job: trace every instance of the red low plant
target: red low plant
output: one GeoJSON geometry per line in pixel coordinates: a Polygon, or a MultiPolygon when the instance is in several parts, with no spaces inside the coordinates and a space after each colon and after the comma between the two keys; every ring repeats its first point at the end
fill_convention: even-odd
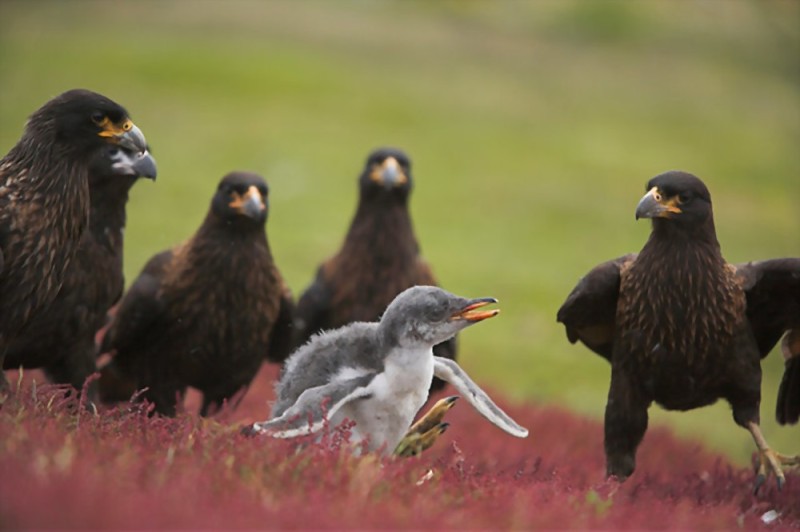
{"type": "Polygon", "coordinates": [[[0,414],[0,523],[5,528],[320,528],[616,528],[784,528],[800,526],[800,476],[791,473],[781,493],[771,484],[757,496],[752,495],[753,470],[733,468],[724,458],[704,450],[701,444],[678,440],[665,429],[650,429],[640,449],[637,473],[623,484],[603,478],[602,426],[560,408],[502,404],[512,416],[532,432],[526,440],[514,439],[488,423],[464,402],[447,414],[452,427],[433,448],[416,459],[380,459],[372,455],[354,457],[347,446],[347,428],[333,429],[322,443],[274,440],[265,436],[250,438],[239,433],[243,424],[266,418],[276,370],[264,369],[236,410],[225,409],[212,420],[196,417],[197,397],[189,395],[184,413],[173,419],[148,416],[147,404],[131,403],[97,413],[82,407],[62,387],[34,385],[30,379],[3,401],[0,414]],[[769,510],[779,515],[769,526],[760,519],[769,510]]]}

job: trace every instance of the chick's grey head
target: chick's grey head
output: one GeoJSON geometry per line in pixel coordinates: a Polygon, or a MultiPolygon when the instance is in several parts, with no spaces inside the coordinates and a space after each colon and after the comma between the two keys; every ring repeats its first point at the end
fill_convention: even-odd
{"type": "Polygon", "coordinates": [[[388,342],[405,347],[429,347],[447,340],[468,326],[498,314],[500,309],[478,310],[485,306],[497,302],[493,297],[468,299],[454,295],[437,287],[429,286],[415,286],[400,293],[387,308],[381,319],[379,328],[383,336],[388,342]]]}

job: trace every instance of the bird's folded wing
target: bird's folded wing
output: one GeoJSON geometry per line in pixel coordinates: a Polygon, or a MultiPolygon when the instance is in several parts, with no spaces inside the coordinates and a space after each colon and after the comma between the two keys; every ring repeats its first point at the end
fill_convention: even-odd
{"type": "Polygon", "coordinates": [[[522,438],[527,437],[529,431],[518,424],[496,405],[482,389],[452,360],[434,356],[434,375],[454,386],[473,407],[483,416],[501,429],[514,436],[522,438]]]}
{"type": "Polygon", "coordinates": [[[163,277],[174,253],[170,250],[166,250],[156,255],[151,258],[123,298],[99,349],[100,353],[108,352],[114,349],[124,350],[141,341],[147,336],[147,331],[160,316],[163,310],[163,305],[159,294],[163,277]]]}
{"type": "Polygon", "coordinates": [[[616,313],[622,269],[636,258],[636,254],[630,254],[603,263],[595,267],[579,281],[557,313],[557,321],[565,325],[568,339],[572,344],[579,340],[596,353],[610,361],[612,355],[616,313]]]}
{"type": "Polygon", "coordinates": [[[776,418],[780,424],[794,424],[800,420],[800,258],[782,258],[735,265],[747,297],[747,316],[753,336],[756,340],[761,357],[765,357],[783,336],[782,350],[785,361],[785,370],[779,389],[776,407],[776,418]]]}
{"type": "Polygon", "coordinates": [[[327,420],[331,419],[342,407],[353,400],[366,398],[370,396],[369,385],[375,376],[374,372],[350,379],[331,383],[307,389],[298,397],[297,401],[278,417],[268,421],[254,424],[252,428],[259,432],[267,432],[272,436],[278,438],[291,438],[315,433],[321,430],[325,425],[327,420]]]}
{"type": "Polygon", "coordinates": [[[285,284],[281,280],[281,294],[279,311],[270,333],[267,354],[267,358],[272,362],[280,363],[285,361],[292,352],[293,318],[295,307],[291,292],[285,284]]]}
{"type": "Polygon", "coordinates": [[[318,270],[315,280],[302,294],[295,309],[294,316],[293,347],[296,348],[306,343],[311,336],[320,330],[328,327],[327,321],[330,310],[330,289],[324,275],[324,264],[318,270]]]}

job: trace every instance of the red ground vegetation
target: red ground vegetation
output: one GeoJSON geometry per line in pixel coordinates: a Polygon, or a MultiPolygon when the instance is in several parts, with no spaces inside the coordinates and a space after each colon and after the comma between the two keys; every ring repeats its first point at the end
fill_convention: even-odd
{"type": "Polygon", "coordinates": [[[775,530],[800,526],[800,476],[791,473],[781,493],[771,484],[757,496],[752,495],[753,470],[733,468],[724,458],[706,451],[700,444],[678,440],[663,428],[649,431],[640,450],[638,472],[624,484],[603,480],[602,426],[561,409],[531,405],[504,407],[532,433],[527,440],[514,439],[489,424],[462,401],[448,415],[451,427],[438,444],[418,459],[380,460],[373,456],[357,458],[335,444],[347,435],[334,430],[328,445],[311,444],[298,452],[293,442],[241,436],[241,424],[266,417],[276,370],[266,367],[236,410],[225,410],[211,420],[198,418],[191,410],[197,406],[197,397],[188,397],[186,411],[174,419],[149,418],[144,405],[125,405],[96,414],[78,406],[60,387],[33,385],[29,375],[0,408],[0,520],[3,528],[486,528],[603,528],[626,529],[659,528],[767,528],[775,530]],[[762,523],[761,516],[772,509],[780,515],[770,526],[762,523]]]}

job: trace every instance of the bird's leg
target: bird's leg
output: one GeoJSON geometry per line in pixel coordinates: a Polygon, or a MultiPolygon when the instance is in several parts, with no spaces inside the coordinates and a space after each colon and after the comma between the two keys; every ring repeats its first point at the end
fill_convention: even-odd
{"type": "Polygon", "coordinates": [[[399,457],[406,457],[417,456],[432,446],[442,433],[443,434],[450,425],[447,423],[443,422],[435,425],[430,429],[423,433],[407,433],[394,450],[393,455],[399,457]]]}
{"type": "Polygon", "coordinates": [[[434,406],[415,423],[410,427],[406,434],[393,451],[394,456],[405,457],[416,456],[429,448],[433,445],[440,435],[444,433],[449,425],[441,421],[445,415],[454,404],[459,396],[451,396],[439,400],[434,406]]]}
{"type": "Polygon", "coordinates": [[[785,477],[782,466],[796,466],[800,465],[800,456],[787,456],[776,452],[771,449],[765,439],[757,422],[749,421],[746,427],[751,434],[757,447],[759,456],[759,464],[755,483],[754,492],[757,493],[760,488],[765,482],[770,474],[775,474],[778,487],[780,490],[785,482],[785,477]]]}
{"type": "Polygon", "coordinates": [[[97,371],[94,355],[91,344],[82,343],[77,345],[67,345],[58,358],[53,362],[43,368],[50,381],[59,384],[70,384],[79,394],[86,388],[87,406],[97,399],[97,381],[91,380],[86,387],[88,378],[97,371]]]}
{"type": "Polygon", "coordinates": [[[636,451],[646,431],[648,423],[648,415],[647,411],[650,401],[640,393],[638,389],[628,376],[615,368],[612,371],[612,377],[605,414],[605,438],[604,442],[607,464],[607,475],[617,477],[620,481],[624,480],[635,471],[636,451]]]}

